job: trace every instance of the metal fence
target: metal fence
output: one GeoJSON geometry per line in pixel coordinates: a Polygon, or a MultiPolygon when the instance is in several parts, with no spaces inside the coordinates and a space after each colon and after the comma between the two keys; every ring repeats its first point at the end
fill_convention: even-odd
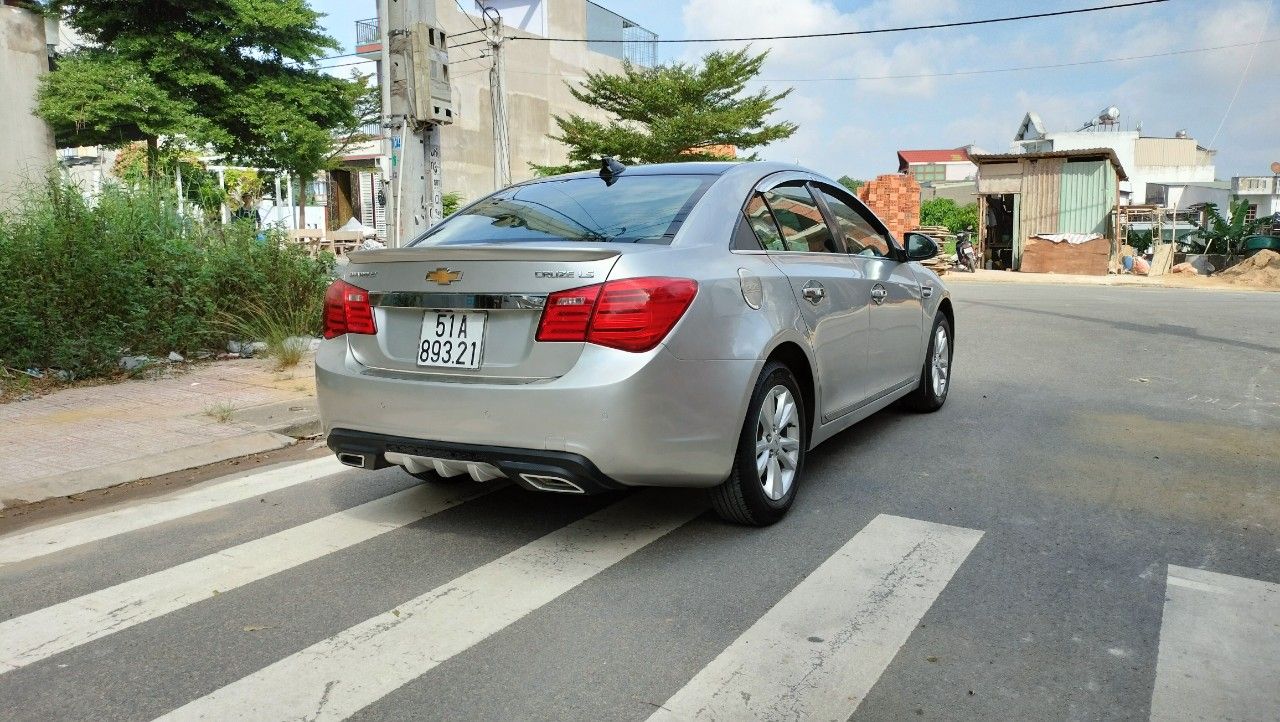
{"type": "Polygon", "coordinates": [[[374,44],[380,42],[380,38],[378,18],[373,18],[369,19],[356,21],[356,46],[374,44]]]}

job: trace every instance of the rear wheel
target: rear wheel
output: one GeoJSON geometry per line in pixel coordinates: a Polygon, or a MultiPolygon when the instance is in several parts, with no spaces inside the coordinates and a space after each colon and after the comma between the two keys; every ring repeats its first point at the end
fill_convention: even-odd
{"type": "Polygon", "coordinates": [[[930,336],[930,341],[920,379],[919,387],[906,398],[909,407],[918,412],[933,412],[941,408],[945,402],[950,389],[952,356],[953,352],[951,324],[945,315],[939,311],[930,336]]]}
{"type": "Polygon", "coordinates": [[[803,400],[794,376],[786,366],[771,361],[762,372],[752,396],[729,478],[711,491],[711,501],[716,512],[724,520],[747,525],[762,526],[774,523],[783,517],[794,501],[797,485],[802,475],[807,441],[803,400]]]}

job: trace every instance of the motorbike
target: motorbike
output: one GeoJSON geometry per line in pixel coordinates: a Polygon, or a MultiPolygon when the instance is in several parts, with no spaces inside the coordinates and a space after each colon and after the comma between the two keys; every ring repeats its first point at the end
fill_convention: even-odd
{"type": "Polygon", "coordinates": [[[976,273],[978,262],[977,254],[971,241],[966,238],[961,238],[956,243],[956,258],[953,264],[953,268],[960,270],[966,270],[971,273],[976,273]]]}

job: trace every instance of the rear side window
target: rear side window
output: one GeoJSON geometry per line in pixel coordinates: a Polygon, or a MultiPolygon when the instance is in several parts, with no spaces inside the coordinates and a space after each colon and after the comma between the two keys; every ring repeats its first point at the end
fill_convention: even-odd
{"type": "Polygon", "coordinates": [[[784,184],[764,193],[764,197],[773,213],[783,237],[786,251],[825,253],[839,252],[817,204],[806,188],[799,184],[784,184]]]}
{"type": "Polygon", "coordinates": [[[833,216],[845,246],[849,254],[866,256],[887,257],[891,255],[888,240],[872,223],[853,207],[831,193],[825,188],[820,186],[816,189],[822,196],[833,216]]]}
{"type": "Polygon", "coordinates": [[[456,213],[411,244],[415,246],[563,241],[646,243],[670,243],[680,225],[715,177],[702,175],[623,176],[610,185],[595,176],[546,181],[504,189],[456,213]]]}
{"type": "Polygon", "coordinates": [[[780,231],[762,195],[757,193],[752,196],[745,209],[744,214],[747,222],[762,246],[767,250],[778,251],[785,250],[785,245],[780,231]]]}

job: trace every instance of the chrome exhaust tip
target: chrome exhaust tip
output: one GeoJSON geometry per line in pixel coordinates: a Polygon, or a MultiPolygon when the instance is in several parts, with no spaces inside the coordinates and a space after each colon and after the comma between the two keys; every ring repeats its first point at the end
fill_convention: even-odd
{"type": "Polygon", "coordinates": [[[520,474],[521,479],[536,490],[549,492],[579,494],[585,494],[584,490],[576,484],[563,478],[552,476],[524,473],[520,474]]]}
{"type": "Polygon", "coordinates": [[[347,452],[340,452],[336,455],[339,462],[345,465],[357,468],[366,468],[366,455],[347,452]]]}

